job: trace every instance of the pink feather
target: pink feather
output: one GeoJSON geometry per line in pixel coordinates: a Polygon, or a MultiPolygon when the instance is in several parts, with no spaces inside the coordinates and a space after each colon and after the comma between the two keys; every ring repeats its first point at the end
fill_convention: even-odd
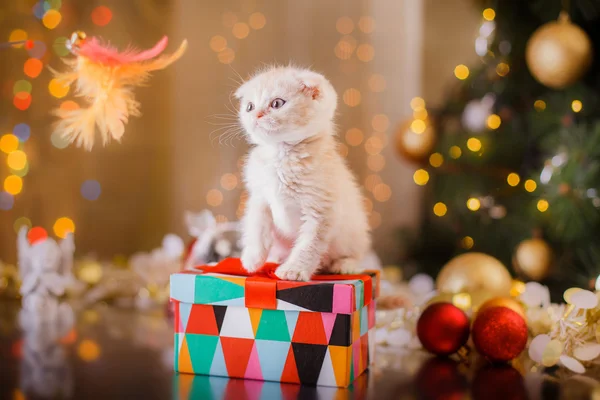
{"type": "Polygon", "coordinates": [[[79,49],[79,54],[87,58],[93,62],[112,66],[147,61],[161,54],[165,49],[168,43],[168,37],[164,36],[155,46],[150,49],[144,51],[128,50],[120,52],[115,48],[107,44],[103,45],[96,37],[92,37],[84,42],[79,49]]]}

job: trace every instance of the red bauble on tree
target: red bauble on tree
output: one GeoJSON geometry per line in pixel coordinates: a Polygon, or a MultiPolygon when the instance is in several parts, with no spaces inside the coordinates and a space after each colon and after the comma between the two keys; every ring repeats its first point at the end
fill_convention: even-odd
{"type": "Polygon", "coordinates": [[[465,313],[455,306],[449,303],[434,303],[425,309],[418,320],[417,327],[417,335],[421,343],[425,349],[437,355],[449,355],[454,353],[460,349],[467,341],[469,337],[469,320],[465,313]]]}
{"type": "Polygon", "coordinates": [[[506,307],[492,307],[483,310],[478,314],[473,325],[472,332],[473,343],[480,354],[492,361],[499,362],[509,361],[515,358],[525,349],[528,336],[527,325],[524,319],[516,312],[506,307]]]}

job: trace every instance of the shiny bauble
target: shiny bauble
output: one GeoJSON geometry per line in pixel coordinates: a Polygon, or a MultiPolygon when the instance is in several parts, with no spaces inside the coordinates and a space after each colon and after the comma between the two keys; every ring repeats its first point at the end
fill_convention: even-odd
{"type": "Polygon", "coordinates": [[[401,125],[396,134],[396,150],[400,156],[409,161],[417,163],[422,163],[427,160],[435,145],[437,136],[434,128],[428,120],[425,121],[425,129],[420,133],[416,133],[413,129],[413,122],[421,120],[409,120],[401,125]]]}
{"type": "Polygon", "coordinates": [[[493,297],[509,295],[512,283],[512,279],[509,272],[501,262],[495,258],[486,254],[475,252],[469,252],[455,257],[446,264],[439,273],[436,280],[436,285],[439,292],[452,293],[458,293],[465,292],[470,293],[475,292],[488,294],[487,298],[480,299],[481,302],[493,297]]]}
{"type": "Polygon", "coordinates": [[[526,319],[525,310],[523,306],[518,301],[513,298],[509,297],[496,297],[486,301],[479,307],[477,312],[480,313],[489,308],[496,307],[505,307],[510,309],[516,312],[524,319],[526,319]]]}
{"type": "Polygon", "coordinates": [[[541,280],[547,277],[549,273],[552,260],[552,251],[549,245],[544,240],[535,238],[522,241],[516,249],[513,259],[514,269],[531,279],[537,281],[541,280]]]}
{"type": "Polygon", "coordinates": [[[472,327],[472,337],[473,343],[478,352],[492,362],[507,362],[517,357],[525,348],[527,343],[528,335],[527,325],[524,319],[516,312],[506,307],[491,307],[479,312],[476,317],[472,327]]]}
{"type": "Polygon", "coordinates": [[[526,61],[532,76],[545,86],[555,89],[562,89],[571,85],[580,80],[590,67],[593,55],[592,44],[586,32],[576,25],[572,24],[566,12],[562,12],[558,20],[544,24],[534,32],[527,44],[526,51],[526,61]]]}
{"type": "Polygon", "coordinates": [[[465,345],[469,337],[469,330],[470,325],[469,320],[465,313],[457,307],[449,303],[435,303],[426,308],[417,321],[417,335],[421,343],[425,349],[434,354],[442,356],[446,356],[457,352],[461,347],[465,345]]]}

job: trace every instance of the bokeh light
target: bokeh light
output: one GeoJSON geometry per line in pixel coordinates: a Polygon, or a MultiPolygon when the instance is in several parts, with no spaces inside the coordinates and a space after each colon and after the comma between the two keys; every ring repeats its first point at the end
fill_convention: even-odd
{"type": "Polygon", "coordinates": [[[237,187],[238,183],[238,180],[235,174],[229,173],[225,173],[221,178],[220,183],[222,188],[226,190],[233,190],[237,187]]]}
{"type": "Polygon", "coordinates": [[[473,238],[469,236],[465,236],[461,241],[461,246],[465,249],[469,250],[470,249],[474,246],[474,242],[473,238]]]}
{"type": "Polygon", "coordinates": [[[266,18],[263,13],[257,12],[255,12],[249,16],[249,24],[252,29],[259,30],[263,28],[266,24],[266,18]]]}
{"type": "Polygon", "coordinates": [[[53,9],[57,10],[61,8],[62,4],[62,0],[45,0],[44,3],[44,7],[46,11],[49,9],[53,9]],[[47,10],[46,8],[47,6],[47,10]]]}
{"type": "Polygon", "coordinates": [[[510,173],[507,177],[507,182],[510,186],[514,186],[513,187],[518,185],[520,181],[520,177],[519,176],[517,173],[510,173]]]}
{"type": "Polygon", "coordinates": [[[457,146],[451,146],[449,150],[449,154],[451,158],[456,159],[460,158],[462,154],[462,150],[457,146]]]}
{"type": "Polygon", "coordinates": [[[372,171],[378,172],[382,170],[385,166],[385,157],[384,157],[380,154],[375,154],[373,155],[369,155],[367,159],[367,167],[372,171]]]}
{"type": "Polygon", "coordinates": [[[430,165],[434,167],[439,167],[443,164],[444,160],[443,155],[437,152],[430,155],[429,160],[430,165]]]}
{"type": "Polygon", "coordinates": [[[490,114],[492,115],[489,115],[486,121],[486,124],[488,128],[494,130],[499,128],[501,124],[501,119],[499,115],[495,114],[490,114]]]}
{"type": "Polygon", "coordinates": [[[65,85],[57,79],[52,79],[49,84],[48,88],[51,95],[57,98],[62,98],[66,96],[69,92],[69,86],[65,85]]]}
{"type": "Polygon", "coordinates": [[[28,109],[31,104],[32,100],[32,96],[29,93],[25,92],[19,92],[14,96],[13,101],[13,105],[18,109],[22,111],[24,111],[28,109]]]}
{"type": "Polygon", "coordinates": [[[384,114],[376,114],[372,119],[371,123],[374,130],[378,132],[385,132],[389,127],[390,121],[389,123],[389,118],[384,114]]]}
{"type": "Polygon", "coordinates": [[[418,169],[413,175],[413,179],[416,184],[421,186],[426,185],[429,180],[429,174],[426,170],[422,169],[418,169]]]}
{"type": "Polygon", "coordinates": [[[482,148],[482,144],[480,140],[476,138],[469,138],[467,141],[467,147],[470,151],[474,152],[478,152],[482,148]]]}
{"type": "Polygon", "coordinates": [[[576,113],[580,112],[582,109],[583,105],[581,101],[579,100],[573,100],[571,106],[572,110],[576,113]]]}
{"type": "Polygon", "coordinates": [[[0,191],[0,210],[2,210],[6,211],[11,210],[14,204],[14,197],[10,194],[6,192],[2,191],[0,191]]]}
{"type": "Polygon", "coordinates": [[[21,170],[10,169],[10,172],[14,175],[18,176],[22,178],[26,176],[28,174],[29,170],[29,164],[27,163],[24,168],[20,169],[21,170]]]}
{"type": "Polygon", "coordinates": [[[537,208],[540,212],[544,212],[548,210],[549,206],[549,202],[548,201],[544,199],[540,199],[537,203],[537,208]]]}
{"type": "Polygon", "coordinates": [[[100,348],[98,344],[94,341],[89,339],[86,339],[81,341],[78,347],[77,353],[80,359],[86,362],[92,362],[99,358],[100,354],[100,348]]]}
{"type": "Polygon", "coordinates": [[[239,22],[232,27],[232,32],[233,36],[239,39],[243,39],[247,37],[249,35],[250,29],[247,23],[239,22]]]}
{"type": "Polygon", "coordinates": [[[509,65],[507,63],[501,62],[496,67],[496,72],[499,76],[503,77],[507,75],[509,73],[510,69],[509,65]]]}
{"type": "MultiPolygon", "coordinates": [[[[15,29],[10,33],[8,41],[11,42],[16,42],[23,41],[27,40],[28,36],[27,32],[21,29],[15,29]]],[[[12,45],[16,48],[23,47],[23,44],[12,45]]]]}
{"type": "Polygon", "coordinates": [[[539,99],[534,102],[534,108],[538,111],[540,112],[545,110],[546,109],[546,105],[545,101],[539,99]]]}
{"type": "Polygon", "coordinates": [[[22,170],[27,164],[27,157],[24,152],[20,150],[16,150],[8,154],[7,159],[7,164],[11,169],[16,170],[22,170]]]}
{"type": "Polygon", "coordinates": [[[467,79],[469,75],[469,70],[467,66],[463,64],[459,64],[461,65],[456,66],[454,70],[454,74],[458,79],[463,80],[467,79]]]}
{"type": "Polygon", "coordinates": [[[72,111],[80,108],[79,103],[78,105],[75,101],[69,100],[65,100],[67,101],[63,101],[60,106],[60,109],[64,111],[72,111]]]}
{"type": "Polygon", "coordinates": [[[421,109],[425,107],[425,102],[423,98],[419,97],[414,97],[410,102],[410,106],[413,110],[417,110],[421,109]]]}
{"type": "Polygon", "coordinates": [[[433,210],[434,214],[439,217],[445,216],[447,212],[447,206],[442,202],[438,202],[434,205],[433,210]]]}
{"type": "Polygon", "coordinates": [[[356,47],[356,41],[353,37],[349,36],[350,37],[343,37],[336,45],[334,49],[334,53],[338,59],[346,60],[350,59],[356,47]]]}
{"type": "Polygon", "coordinates": [[[375,21],[372,17],[368,16],[361,16],[358,22],[358,26],[361,31],[368,34],[373,32],[375,28],[375,21]]]}
{"type": "Polygon", "coordinates": [[[28,51],[29,56],[33,58],[40,59],[46,54],[47,48],[46,44],[41,41],[37,40],[35,41],[31,41],[31,45],[30,48],[26,42],[25,47],[28,51]]]}
{"type": "Polygon", "coordinates": [[[206,198],[207,203],[209,206],[216,207],[220,205],[223,201],[223,195],[221,191],[217,189],[212,189],[208,191],[206,198]]]}
{"type": "Polygon", "coordinates": [[[35,78],[39,76],[42,71],[43,67],[43,62],[36,58],[29,58],[25,63],[23,68],[25,75],[26,75],[31,78],[35,78]]]}
{"type": "Polygon", "coordinates": [[[57,132],[53,132],[50,139],[53,146],[59,149],[64,149],[70,145],[69,140],[65,137],[64,137],[59,133],[57,132]]]}
{"type": "Polygon", "coordinates": [[[33,244],[40,241],[47,239],[48,235],[47,231],[44,228],[40,227],[34,227],[29,230],[27,234],[27,238],[30,244],[33,244]]]}
{"type": "Polygon", "coordinates": [[[428,117],[428,113],[426,109],[424,108],[420,108],[413,111],[413,116],[415,119],[419,119],[424,120],[428,117]]]}
{"type": "Polygon", "coordinates": [[[210,47],[212,51],[217,52],[217,53],[226,49],[227,47],[227,39],[220,35],[216,35],[212,37],[211,38],[209,42],[209,47],[210,47]]]}
{"type": "Polygon", "coordinates": [[[421,134],[425,131],[426,127],[426,125],[425,121],[418,119],[414,119],[416,120],[413,120],[410,126],[411,131],[417,134],[421,134]]]}
{"type": "Polygon", "coordinates": [[[361,101],[361,94],[359,90],[354,88],[350,88],[346,90],[345,90],[343,94],[343,102],[350,107],[355,107],[359,105],[361,101]]]}
{"type": "Polygon", "coordinates": [[[225,64],[229,64],[233,62],[235,58],[235,53],[233,49],[229,48],[225,48],[224,50],[218,53],[218,59],[221,63],[225,64]]]}
{"type": "Polygon", "coordinates": [[[380,138],[373,136],[371,136],[365,143],[365,149],[366,153],[372,155],[379,154],[383,148],[383,143],[380,138]]]}
{"type": "Polygon", "coordinates": [[[19,141],[18,137],[13,134],[4,134],[0,139],[0,150],[3,152],[8,154],[17,150],[19,145],[19,141]]]}
{"type": "Polygon", "coordinates": [[[60,12],[56,10],[52,9],[49,9],[44,15],[42,19],[42,22],[45,27],[49,29],[53,29],[57,27],[60,23],[62,19],[62,16],[60,12]]]}
{"type": "Polygon", "coordinates": [[[524,186],[526,191],[529,192],[533,192],[535,191],[537,187],[537,183],[533,180],[531,179],[529,179],[525,181],[524,186]]]}
{"type": "Polygon", "coordinates": [[[391,197],[392,193],[392,191],[389,185],[382,183],[378,183],[373,189],[373,195],[374,199],[380,202],[384,202],[388,201],[391,197]]]}
{"type": "Polygon", "coordinates": [[[53,45],[53,49],[56,54],[61,57],[67,56],[70,52],[66,46],[67,38],[65,37],[59,37],[54,41],[53,45]]]}
{"type": "Polygon", "coordinates": [[[345,135],[345,139],[347,143],[351,146],[358,146],[363,142],[364,138],[363,132],[359,129],[357,128],[352,128],[348,129],[345,135]]]}
{"type": "Polygon", "coordinates": [[[376,174],[369,174],[365,179],[364,185],[365,189],[371,192],[372,192],[376,185],[377,185],[383,182],[380,176],[376,174]]]}
{"type": "Polygon", "coordinates": [[[15,95],[21,92],[24,92],[30,94],[32,90],[32,83],[26,80],[17,80],[13,86],[13,94],[15,95]]]}
{"type": "Polygon", "coordinates": [[[375,53],[373,46],[369,44],[362,44],[357,47],[356,53],[357,57],[360,61],[367,62],[371,61],[374,57],[374,51],[375,53]]]}
{"type": "Polygon", "coordinates": [[[480,209],[481,205],[481,203],[479,199],[475,198],[469,198],[467,201],[467,208],[472,211],[476,211],[480,209]]]}
{"type": "Polygon", "coordinates": [[[339,33],[343,35],[347,35],[351,33],[354,29],[354,23],[351,18],[347,16],[339,17],[336,23],[336,29],[339,33]]]}
{"type": "Polygon", "coordinates": [[[3,186],[5,191],[13,196],[19,194],[22,190],[23,186],[23,182],[21,178],[19,176],[13,175],[9,175],[9,176],[5,178],[3,186]]]}
{"type": "Polygon", "coordinates": [[[488,21],[493,21],[495,18],[496,13],[495,12],[492,8],[486,8],[483,12],[483,18],[488,21]]]}
{"type": "Polygon", "coordinates": [[[100,183],[96,180],[85,180],[81,186],[80,191],[83,197],[88,200],[93,201],[97,200],[101,194],[102,189],[100,183]]]}
{"type": "Polygon", "coordinates": [[[384,77],[382,75],[378,74],[373,74],[369,77],[368,81],[368,85],[371,91],[376,92],[382,92],[385,90],[386,86],[386,81],[384,77]]]}
{"type": "Polygon", "coordinates": [[[363,208],[366,213],[369,214],[373,211],[373,202],[368,198],[364,197],[363,200],[363,208]]]}
{"type": "Polygon", "coordinates": [[[31,220],[29,218],[25,217],[20,217],[15,220],[15,221],[13,225],[13,230],[14,228],[15,233],[18,233],[23,226],[27,227],[28,229],[31,228],[32,224],[31,220]]]}
{"type": "Polygon", "coordinates": [[[70,233],[75,233],[75,224],[70,218],[66,217],[62,217],[57,219],[53,226],[53,230],[56,236],[60,238],[64,238],[70,233]]]}
{"type": "Polygon", "coordinates": [[[112,18],[112,11],[108,7],[104,6],[99,6],[94,8],[91,14],[91,18],[93,23],[98,26],[105,26],[111,22],[112,18]]]}

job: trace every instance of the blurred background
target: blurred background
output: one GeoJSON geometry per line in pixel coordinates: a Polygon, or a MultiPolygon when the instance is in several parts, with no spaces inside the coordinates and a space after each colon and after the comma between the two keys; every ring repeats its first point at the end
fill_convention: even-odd
{"type": "Polygon", "coordinates": [[[36,41],[32,50],[21,48],[3,49],[0,61],[3,94],[0,118],[1,134],[15,134],[27,159],[25,170],[11,169],[5,158],[0,167],[3,180],[16,174],[22,185],[7,183],[1,196],[0,255],[6,263],[16,260],[15,232],[22,224],[45,229],[51,237],[63,237],[69,229],[75,228],[77,253],[95,253],[100,257],[126,256],[157,245],[166,231],[186,236],[183,212],[210,209],[219,220],[237,220],[243,211],[244,192],[240,179],[240,163],[248,148],[242,138],[219,143],[218,120],[211,116],[231,112],[230,98],[239,76],[246,77],[265,63],[286,63],[290,61],[322,71],[332,82],[340,96],[338,124],[342,151],[365,190],[378,252],[389,262],[398,258],[400,249],[394,233],[400,227],[418,227],[423,190],[412,182],[413,167],[394,153],[393,133],[399,123],[412,115],[410,100],[421,95],[430,105],[444,101],[444,89],[455,80],[454,65],[475,60],[472,37],[476,33],[482,15],[470,0],[391,2],[387,1],[277,2],[254,0],[214,2],[152,0],[118,1],[58,1],[24,1],[3,3],[0,14],[3,39],[36,41]],[[156,73],[148,86],[137,91],[144,116],[130,120],[122,144],[97,145],[90,154],[52,135],[50,111],[73,100],[70,94],[51,84],[52,75],[45,66],[62,69],[60,57],[68,54],[62,43],[75,29],[100,36],[121,48],[131,44],[141,48],[150,47],[164,35],[170,36],[169,52],[186,38],[190,46],[185,56],[169,69],[156,73]],[[45,67],[38,72],[37,66],[30,58],[40,59],[45,67]]]}

